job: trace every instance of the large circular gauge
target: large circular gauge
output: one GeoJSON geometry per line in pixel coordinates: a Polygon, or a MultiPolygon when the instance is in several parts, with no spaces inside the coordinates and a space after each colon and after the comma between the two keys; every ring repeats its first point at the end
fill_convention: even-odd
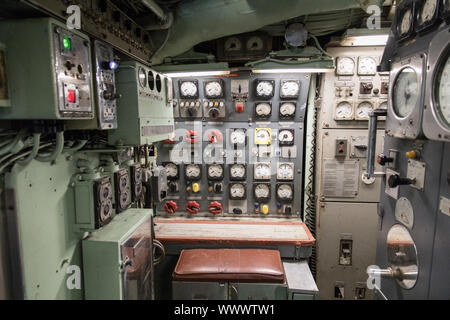
{"type": "Polygon", "coordinates": [[[138,70],[138,74],[139,82],[142,87],[146,87],[147,81],[147,76],[146,72],[143,68],[139,68],[138,70]]]}
{"type": "Polygon", "coordinates": [[[335,119],[338,120],[349,120],[353,119],[353,115],[354,111],[353,112],[353,107],[349,102],[345,101],[339,103],[338,104],[335,109],[335,119]]]}
{"type": "Polygon", "coordinates": [[[284,162],[285,163],[280,163],[278,164],[277,173],[277,179],[279,180],[283,180],[290,181],[294,180],[294,163],[284,162]]]}
{"type": "Polygon", "coordinates": [[[247,40],[246,45],[248,51],[260,51],[264,49],[264,43],[261,37],[255,36],[253,36],[247,40]]]}
{"type": "Polygon", "coordinates": [[[355,66],[355,62],[352,58],[348,57],[337,58],[337,63],[336,74],[339,75],[353,75],[354,73],[355,66]]]}
{"type": "Polygon", "coordinates": [[[450,127],[450,54],[447,59],[443,65],[442,65],[437,77],[435,85],[435,97],[436,107],[439,113],[441,118],[445,123],[447,127],[450,127]]]}
{"type": "Polygon", "coordinates": [[[425,0],[420,11],[419,16],[419,24],[422,24],[430,22],[434,17],[437,9],[438,1],[439,0],[425,0]]]}
{"type": "Polygon", "coordinates": [[[195,180],[197,180],[201,178],[201,169],[200,165],[196,164],[188,164],[185,168],[185,173],[186,179],[195,180]]]}
{"type": "Polygon", "coordinates": [[[294,130],[290,129],[281,129],[278,135],[279,144],[282,145],[293,145],[294,143],[294,130]]]}
{"type": "Polygon", "coordinates": [[[269,162],[259,162],[254,165],[254,179],[257,180],[270,180],[271,176],[271,163],[269,162]]]}
{"type": "Polygon", "coordinates": [[[237,51],[241,50],[242,44],[240,39],[236,37],[230,37],[228,38],[227,38],[224,44],[225,51],[229,52],[232,51],[237,51]]]}
{"type": "Polygon", "coordinates": [[[166,163],[164,166],[165,169],[167,174],[167,178],[170,179],[177,179],[179,176],[179,171],[178,167],[175,163],[169,162],[171,163],[166,163]]]}
{"type": "Polygon", "coordinates": [[[299,96],[300,86],[300,82],[297,80],[282,80],[281,82],[280,95],[281,98],[295,98],[299,96]]]}
{"type": "Polygon", "coordinates": [[[246,195],[246,188],[245,184],[237,183],[230,185],[230,189],[229,195],[231,200],[241,200],[245,199],[246,195]]]}
{"type": "Polygon", "coordinates": [[[410,31],[412,24],[413,17],[412,10],[413,9],[409,9],[405,11],[401,17],[399,29],[399,33],[401,37],[402,36],[406,35],[410,31]]]}
{"type": "Polygon", "coordinates": [[[279,108],[280,117],[283,118],[291,118],[295,115],[296,109],[296,104],[292,102],[285,102],[280,104],[280,110],[279,108]]]}
{"type": "Polygon", "coordinates": [[[377,64],[376,60],[372,57],[360,57],[358,61],[358,75],[375,75],[377,70],[377,64]]]}
{"type": "Polygon", "coordinates": [[[256,90],[256,96],[259,97],[266,98],[273,97],[274,93],[274,81],[268,80],[259,80],[257,81],[256,90]]]}
{"type": "Polygon", "coordinates": [[[224,174],[223,166],[219,164],[213,164],[208,166],[207,175],[208,173],[208,179],[213,180],[222,180],[223,178],[223,172],[224,174]]]}
{"type": "Polygon", "coordinates": [[[257,103],[255,106],[255,113],[258,117],[265,118],[270,117],[272,110],[271,104],[269,103],[264,102],[262,103],[257,103]]]}
{"type": "Polygon", "coordinates": [[[245,180],[246,176],[246,166],[243,164],[232,164],[230,168],[230,180],[245,180]]]}
{"type": "Polygon", "coordinates": [[[369,119],[369,115],[373,110],[373,104],[367,101],[363,101],[365,102],[361,102],[357,107],[356,112],[356,119],[359,120],[367,120],[369,119]]]}
{"type": "Polygon", "coordinates": [[[293,197],[293,189],[292,185],[288,184],[281,184],[277,186],[276,195],[277,193],[277,199],[280,201],[292,201],[293,197]]]}
{"type": "Polygon", "coordinates": [[[393,92],[393,105],[394,111],[398,117],[404,118],[411,114],[415,107],[419,96],[420,87],[419,89],[418,84],[418,80],[416,72],[412,68],[406,67],[408,68],[403,69],[395,81],[393,92]]]}
{"type": "Polygon", "coordinates": [[[244,145],[246,141],[246,133],[244,129],[235,129],[231,131],[230,138],[231,143],[235,145],[244,145]]]}
{"type": "Polygon", "coordinates": [[[195,82],[189,81],[185,81],[180,84],[180,95],[185,98],[193,98],[198,96],[198,90],[197,85],[195,82]]]}
{"type": "Polygon", "coordinates": [[[256,184],[254,188],[254,196],[257,201],[266,201],[270,199],[270,185],[264,184],[256,184]]]}
{"type": "Polygon", "coordinates": [[[406,226],[411,230],[413,226],[414,222],[414,215],[413,208],[410,201],[406,198],[402,197],[397,200],[397,201],[395,209],[395,218],[406,226]]]}
{"type": "Polygon", "coordinates": [[[223,96],[223,92],[222,85],[220,81],[210,81],[205,83],[205,87],[204,88],[205,92],[205,96],[209,98],[216,98],[221,97],[223,96]]]}

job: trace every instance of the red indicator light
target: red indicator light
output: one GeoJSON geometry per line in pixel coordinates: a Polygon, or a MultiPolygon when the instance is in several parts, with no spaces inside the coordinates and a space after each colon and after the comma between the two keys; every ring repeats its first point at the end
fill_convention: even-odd
{"type": "Polygon", "coordinates": [[[73,90],[68,90],[67,97],[67,101],[70,103],[74,103],[76,102],[76,98],[75,91],[73,90]]]}

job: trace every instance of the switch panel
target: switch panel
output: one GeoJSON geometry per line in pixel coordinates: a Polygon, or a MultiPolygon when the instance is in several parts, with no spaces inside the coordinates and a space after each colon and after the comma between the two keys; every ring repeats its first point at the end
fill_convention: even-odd
{"type": "Polygon", "coordinates": [[[347,155],[347,151],[348,141],[345,139],[337,139],[335,143],[335,156],[338,157],[346,157],[347,155]]]}
{"type": "Polygon", "coordinates": [[[352,251],[353,241],[351,240],[345,239],[341,239],[339,249],[339,265],[343,265],[347,266],[352,265],[352,251]]]}

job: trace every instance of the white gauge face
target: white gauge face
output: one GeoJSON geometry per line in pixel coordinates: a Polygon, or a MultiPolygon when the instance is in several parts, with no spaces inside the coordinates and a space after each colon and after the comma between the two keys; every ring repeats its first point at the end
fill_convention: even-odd
{"type": "Polygon", "coordinates": [[[426,0],[423,5],[420,14],[420,24],[422,24],[428,22],[432,20],[435,14],[437,7],[437,1],[439,0],[426,0]]]}
{"type": "Polygon", "coordinates": [[[139,68],[138,74],[139,80],[140,85],[143,87],[145,87],[147,82],[147,76],[145,70],[143,68],[139,68]]]}
{"type": "Polygon", "coordinates": [[[260,81],[257,86],[256,88],[256,92],[258,96],[262,97],[267,96],[273,96],[274,87],[272,83],[268,81],[260,81]]]}
{"type": "Polygon", "coordinates": [[[237,129],[233,131],[232,131],[230,135],[230,139],[232,144],[237,144],[241,145],[245,144],[246,133],[245,132],[243,129],[237,129]]]}
{"type": "Polygon", "coordinates": [[[193,179],[200,178],[201,173],[201,169],[199,165],[195,164],[189,164],[186,166],[185,173],[187,178],[189,179],[193,179]]]}
{"type": "Polygon", "coordinates": [[[264,46],[263,40],[260,37],[254,36],[249,39],[248,40],[246,44],[247,50],[252,51],[258,51],[263,50],[264,46]]]}
{"type": "Polygon", "coordinates": [[[278,137],[279,141],[283,143],[292,143],[294,140],[294,133],[290,130],[280,130],[278,137]]]}
{"type": "Polygon", "coordinates": [[[220,82],[218,81],[210,81],[212,82],[208,82],[205,86],[205,95],[209,97],[218,97],[222,96],[222,87],[220,82]]]}
{"type": "Polygon", "coordinates": [[[255,186],[254,192],[255,198],[259,199],[264,198],[269,198],[270,194],[270,188],[268,185],[264,184],[259,184],[255,186]]]}
{"type": "Polygon", "coordinates": [[[244,165],[240,164],[234,164],[231,166],[230,173],[231,178],[237,179],[241,179],[245,178],[246,173],[246,169],[244,165]]]}
{"type": "Polygon", "coordinates": [[[293,180],[294,178],[294,164],[292,163],[280,163],[278,164],[277,173],[277,179],[280,180],[293,180]]]}
{"type": "Polygon", "coordinates": [[[237,51],[241,50],[242,44],[240,39],[236,37],[231,37],[226,40],[224,45],[225,49],[225,51],[237,51]]]}
{"type": "Polygon", "coordinates": [[[267,163],[256,163],[254,166],[254,178],[258,180],[269,180],[271,176],[271,165],[268,161],[267,163]]]}
{"type": "Polygon", "coordinates": [[[353,108],[351,104],[349,102],[345,101],[344,102],[340,102],[336,107],[335,114],[335,119],[339,120],[343,120],[352,119],[353,117],[353,108]]]}
{"type": "Polygon", "coordinates": [[[213,178],[221,178],[223,175],[223,168],[221,165],[217,164],[213,164],[208,167],[208,177],[213,178]]]}
{"type": "Polygon", "coordinates": [[[197,86],[194,82],[188,81],[184,82],[183,82],[180,87],[181,95],[184,97],[193,97],[197,95],[197,90],[198,92],[197,86]]]}
{"type": "Polygon", "coordinates": [[[377,63],[375,59],[371,57],[360,57],[358,61],[358,74],[361,75],[375,75],[376,73],[377,67],[377,63]]]}
{"type": "Polygon", "coordinates": [[[402,197],[397,200],[397,201],[395,209],[395,216],[397,220],[401,222],[410,229],[412,229],[414,222],[414,215],[413,208],[410,202],[407,198],[403,197],[402,197]]]}
{"type": "Polygon", "coordinates": [[[287,103],[282,103],[280,107],[280,115],[284,117],[290,117],[294,115],[296,110],[296,106],[295,104],[290,102],[285,102],[287,103]]]}
{"type": "Polygon", "coordinates": [[[293,81],[295,80],[291,81],[286,81],[282,82],[282,85],[280,91],[280,96],[283,97],[297,97],[299,94],[300,89],[300,85],[298,81],[293,81]]]}
{"type": "Polygon", "coordinates": [[[378,107],[378,109],[385,110],[387,110],[387,102],[385,101],[381,103],[378,107]]]}
{"type": "Polygon", "coordinates": [[[356,111],[356,117],[359,119],[365,119],[363,120],[369,119],[369,115],[373,110],[373,105],[369,102],[366,101],[359,104],[356,111]]]}
{"type": "Polygon", "coordinates": [[[245,196],[245,186],[242,184],[232,184],[230,188],[230,196],[233,198],[241,198],[245,196]]]}
{"type": "Polygon", "coordinates": [[[166,171],[167,175],[167,177],[172,178],[173,178],[177,177],[178,173],[178,168],[176,164],[172,163],[167,163],[165,166],[166,171]]]}
{"type": "Polygon", "coordinates": [[[438,77],[437,82],[437,102],[439,106],[439,110],[442,118],[446,123],[447,126],[450,127],[450,55],[446,62],[443,66],[438,77]]]}
{"type": "Polygon", "coordinates": [[[395,113],[400,117],[403,118],[411,114],[415,107],[419,96],[419,88],[417,76],[416,72],[411,68],[404,68],[401,72],[397,78],[394,86],[393,95],[393,105],[395,113]]]}
{"type": "Polygon", "coordinates": [[[408,33],[411,27],[412,17],[412,10],[410,9],[408,9],[403,15],[401,19],[400,30],[400,35],[404,35],[408,33]]]}
{"type": "Polygon", "coordinates": [[[270,144],[270,142],[271,140],[269,131],[265,129],[259,129],[261,130],[257,130],[255,136],[255,143],[258,144],[270,144]]]}
{"type": "Polygon", "coordinates": [[[271,105],[268,103],[258,103],[255,108],[255,112],[257,116],[262,117],[266,117],[270,116],[271,112],[271,105]]]}
{"type": "Polygon", "coordinates": [[[291,199],[293,194],[292,188],[291,186],[286,184],[283,184],[278,187],[277,192],[278,198],[282,200],[291,199]]]}
{"type": "Polygon", "coordinates": [[[355,62],[352,58],[346,57],[341,57],[343,58],[338,58],[338,60],[336,72],[339,75],[353,75],[354,73],[355,66],[355,62]]]}

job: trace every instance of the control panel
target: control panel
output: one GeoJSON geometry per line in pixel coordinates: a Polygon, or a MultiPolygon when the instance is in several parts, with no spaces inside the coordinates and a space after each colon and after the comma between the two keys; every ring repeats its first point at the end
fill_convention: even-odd
{"type": "Polygon", "coordinates": [[[310,74],[295,74],[259,75],[242,72],[229,77],[173,78],[174,94],[175,138],[161,143],[158,147],[158,163],[167,169],[168,191],[166,200],[157,207],[158,215],[171,216],[295,217],[300,217],[302,201],[304,119],[310,80],[310,74]]]}

